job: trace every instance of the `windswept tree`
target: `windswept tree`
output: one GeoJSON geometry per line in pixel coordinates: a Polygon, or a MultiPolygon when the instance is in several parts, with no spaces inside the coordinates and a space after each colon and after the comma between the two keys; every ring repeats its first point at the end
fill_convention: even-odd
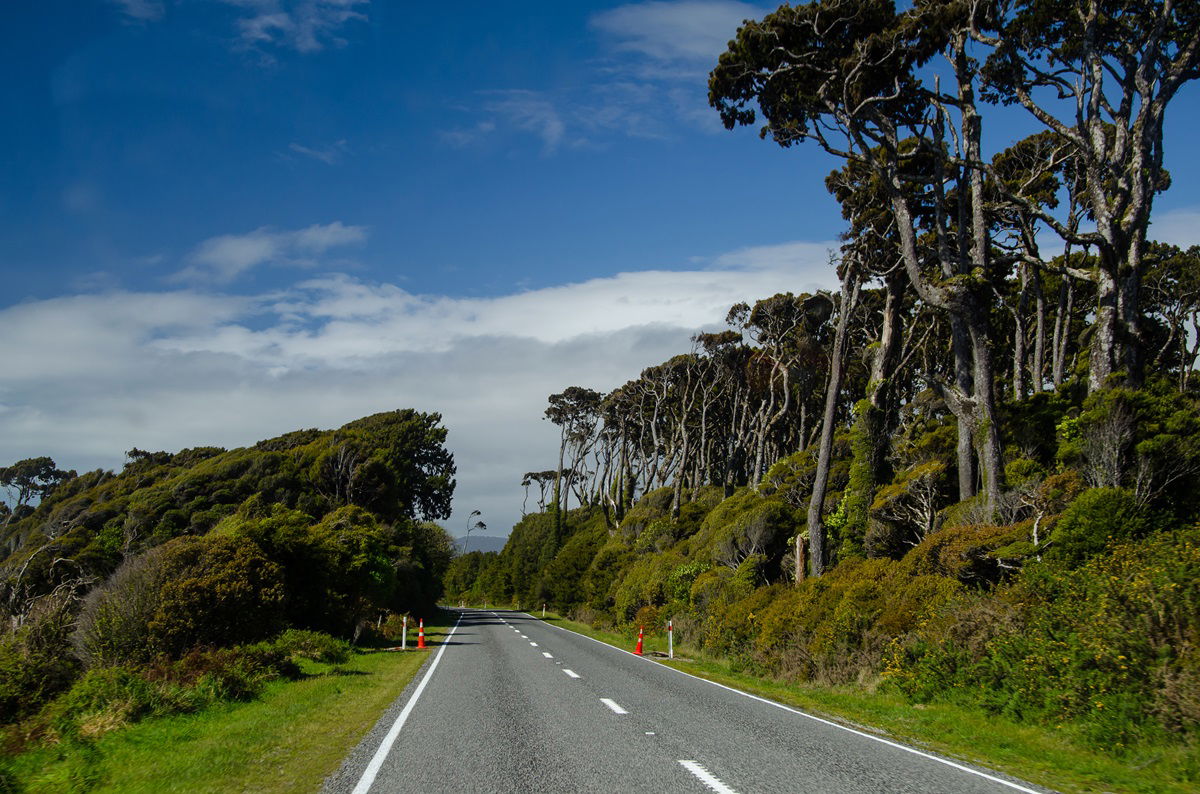
{"type": "MultiPolygon", "coordinates": [[[[1188,0],[1001,0],[988,3],[960,3],[973,40],[988,50],[983,69],[984,97],[992,102],[1017,105],[1067,145],[1063,155],[1076,161],[1094,231],[1081,231],[1032,201],[1027,209],[1065,239],[1083,245],[1094,245],[1098,253],[1095,319],[1089,365],[1089,388],[1093,391],[1106,385],[1110,377],[1121,372],[1133,386],[1142,382],[1147,346],[1142,321],[1141,283],[1145,274],[1146,237],[1154,196],[1170,182],[1163,165],[1163,129],[1167,109],[1185,83],[1200,76],[1200,4],[1188,0]]],[[[941,0],[928,5],[949,7],[956,4],[941,0]]]]}
{"type": "Polygon", "coordinates": [[[570,490],[571,480],[578,463],[590,450],[598,417],[602,395],[594,390],[582,387],[573,386],[548,398],[549,405],[544,416],[560,428],[560,449],[553,494],[553,503],[556,516],[556,531],[562,533],[562,515],[570,490]],[[571,457],[570,465],[564,465],[569,452],[571,457]]]}
{"type": "Polygon", "coordinates": [[[65,480],[73,476],[75,472],[68,472],[57,469],[54,460],[48,456],[21,460],[7,467],[0,467],[0,486],[6,490],[11,501],[4,516],[4,526],[25,513],[33,501],[45,498],[65,480]]]}
{"type": "Polygon", "coordinates": [[[997,504],[1003,482],[989,322],[993,280],[990,234],[981,168],[981,128],[976,96],[977,64],[967,55],[968,27],[961,13],[934,14],[936,2],[899,14],[889,0],[826,0],[796,7],[784,6],[759,22],[747,21],[710,76],[710,100],[728,128],[756,122],[756,107],[766,121],[760,132],[786,147],[810,141],[857,167],[882,190],[894,222],[898,249],[911,288],[923,302],[946,313],[952,330],[954,380],[934,382],[960,421],[960,498],[974,495],[975,479],[967,450],[976,451],[988,504],[997,504]],[[921,67],[940,52],[946,63],[952,89],[924,82],[921,67]]]}

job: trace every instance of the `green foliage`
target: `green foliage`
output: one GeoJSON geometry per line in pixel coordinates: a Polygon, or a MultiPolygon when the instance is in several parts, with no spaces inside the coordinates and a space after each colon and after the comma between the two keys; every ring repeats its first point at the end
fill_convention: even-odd
{"type": "Polygon", "coordinates": [[[950,526],[928,535],[903,558],[902,567],[919,575],[932,575],[954,579],[968,585],[992,585],[1002,580],[1005,570],[1014,570],[1035,552],[1032,539],[1032,520],[1010,525],[960,525],[950,526]]]}
{"type": "Polygon", "coordinates": [[[467,597],[479,579],[485,567],[499,556],[496,552],[487,552],[473,551],[466,554],[458,555],[451,560],[443,577],[444,590],[447,598],[452,602],[456,602],[467,597]]]}
{"type": "Polygon", "coordinates": [[[320,632],[298,629],[288,629],[279,635],[273,642],[274,647],[291,659],[304,659],[331,664],[341,664],[347,662],[350,656],[351,646],[345,641],[320,632]]]}
{"type": "Polygon", "coordinates": [[[849,467],[848,482],[835,514],[826,520],[830,536],[839,538],[838,555],[841,560],[866,555],[866,539],[870,518],[870,509],[880,484],[877,480],[884,467],[881,459],[886,440],[885,415],[864,398],[855,405],[855,421],[850,438],[852,459],[849,467]]]}
{"type": "Polygon", "coordinates": [[[696,559],[689,562],[680,564],[671,570],[664,583],[664,592],[669,600],[686,603],[689,599],[692,586],[699,575],[704,573],[711,569],[713,565],[711,561],[704,559],[696,559]]]}
{"type": "Polygon", "coordinates": [[[635,559],[633,554],[623,543],[610,541],[597,552],[584,575],[584,590],[588,605],[597,610],[603,610],[613,606],[613,599],[609,596],[614,584],[623,573],[628,563],[635,559]]]}
{"type": "Polygon", "coordinates": [[[569,610],[588,600],[583,578],[597,551],[609,538],[603,523],[593,522],[572,535],[544,571],[542,575],[548,600],[562,610],[569,610]]]}
{"type": "Polygon", "coordinates": [[[1155,525],[1154,517],[1140,506],[1131,492],[1121,488],[1094,488],[1083,492],[1066,510],[1058,521],[1050,537],[1052,544],[1047,556],[1070,565],[1077,565],[1102,551],[1112,543],[1138,538],[1148,533],[1155,525]]]}
{"type": "Polygon", "coordinates": [[[228,646],[257,640],[275,633],[282,623],[285,592],[281,567],[269,559],[259,546],[247,538],[224,535],[211,538],[180,538],[165,546],[162,552],[162,585],[158,592],[158,605],[148,625],[148,645],[156,651],[176,655],[198,645],[228,646]]]}
{"type": "Polygon", "coordinates": [[[192,448],[174,454],[133,450],[122,474],[95,472],[67,479],[43,493],[38,507],[8,521],[1,539],[12,553],[9,562],[24,570],[20,586],[34,595],[48,593],[77,575],[105,581],[125,559],[182,535],[204,535],[248,502],[263,515],[240,514],[240,519],[264,518],[276,503],[301,514],[310,525],[343,506],[356,506],[373,513],[381,524],[398,526],[410,537],[398,539],[397,548],[410,547],[411,569],[421,584],[410,589],[428,602],[438,597],[441,568],[449,559],[449,549],[440,549],[441,538],[414,525],[418,518],[434,519],[447,514],[454,485],[452,459],[444,447],[445,432],[438,415],[405,410],[378,414],[349,423],[337,431],[298,431],[247,449],[192,448]],[[55,559],[70,559],[73,565],[53,565],[55,559]]]}
{"type": "Polygon", "coordinates": [[[295,677],[300,674],[294,660],[304,659],[337,664],[349,660],[349,644],[318,632],[290,630],[269,641],[232,648],[193,648],[175,660],[162,655],[148,665],[132,666],[111,665],[93,668],[82,675],[68,691],[48,706],[41,718],[58,737],[74,741],[91,741],[103,734],[149,717],[194,712],[221,701],[254,699],[268,681],[282,676],[295,677]]]}
{"type": "Polygon", "coordinates": [[[1088,397],[1078,418],[1060,421],[1057,457],[1061,465],[1079,467],[1087,484],[1097,487],[1122,487],[1130,489],[1142,504],[1165,510],[1186,521],[1200,509],[1200,402],[1187,395],[1181,395],[1164,380],[1155,380],[1142,389],[1115,388],[1098,391],[1088,397]]]}
{"type": "Polygon", "coordinates": [[[66,602],[59,598],[49,597],[42,600],[15,632],[0,635],[0,724],[16,721],[34,712],[48,700],[69,687],[79,670],[79,664],[71,655],[68,640],[71,630],[71,615],[66,602]]]}
{"type": "Polygon", "coordinates": [[[1143,540],[1121,543],[1072,570],[1048,564],[1029,567],[1021,578],[991,594],[944,611],[904,643],[896,646],[888,670],[889,678],[915,699],[960,698],[1013,717],[1051,724],[1074,723],[1081,738],[1092,745],[1119,750],[1139,738],[1165,732],[1192,733],[1200,726],[1200,669],[1195,649],[1200,638],[1200,528],[1155,534],[1143,540]]]}
{"type": "Polygon", "coordinates": [[[159,607],[159,597],[166,573],[163,548],[159,547],[125,561],[109,580],[91,591],[85,599],[71,639],[76,653],[89,667],[147,662],[153,653],[149,643],[149,626],[159,607]]]}

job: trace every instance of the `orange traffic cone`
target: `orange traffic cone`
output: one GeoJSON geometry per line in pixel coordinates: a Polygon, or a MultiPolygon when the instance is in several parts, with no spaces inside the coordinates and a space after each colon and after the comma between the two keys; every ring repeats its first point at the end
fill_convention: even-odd
{"type": "Polygon", "coordinates": [[[426,649],[424,630],[423,621],[422,617],[419,622],[418,640],[417,647],[419,649],[426,649]]]}
{"type": "Polygon", "coordinates": [[[644,634],[643,627],[639,627],[639,631],[638,640],[635,649],[633,653],[637,655],[643,655],[643,638],[644,634]]]}

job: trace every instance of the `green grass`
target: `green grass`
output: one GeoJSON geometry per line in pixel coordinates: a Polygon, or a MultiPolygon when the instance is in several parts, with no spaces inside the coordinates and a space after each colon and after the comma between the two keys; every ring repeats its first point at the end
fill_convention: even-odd
{"type": "MultiPolygon", "coordinates": [[[[307,676],[298,681],[273,681],[259,699],[244,703],[228,703],[194,714],[151,719],[108,733],[90,745],[69,744],[38,748],[10,759],[10,770],[29,793],[76,791],[113,792],[292,792],[317,791],[325,777],[332,773],[398,696],[449,629],[444,617],[426,626],[430,652],[357,652],[348,663],[336,666],[307,662],[301,664],[307,676]]],[[[410,650],[415,643],[415,632],[410,632],[410,650]]]]}
{"type": "MultiPolygon", "coordinates": [[[[947,703],[912,704],[896,693],[869,687],[832,687],[784,683],[735,671],[726,660],[708,657],[676,644],[676,660],[656,660],[688,673],[770,699],[834,721],[990,769],[1063,792],[1195,792],[1200,774],[1200,754],[1197,749],[1174,745],[1135,748],[1121,757],[1112,757],[1073,742],[1068,732],[1017,722],[984,711],[947,703]]],[[[547,611],[545,621],[627,650],[633,650],[636,634],[598,630],[547,611]]],[[[667,651],[667,641],[663,632],[645,637],[644,652],[667,651]]]]}

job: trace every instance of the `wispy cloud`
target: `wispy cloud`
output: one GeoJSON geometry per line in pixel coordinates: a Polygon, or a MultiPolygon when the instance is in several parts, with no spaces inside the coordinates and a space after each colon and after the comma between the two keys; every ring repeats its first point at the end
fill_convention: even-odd
{"type": "MultiPolygon", "coordinates": [[[[650,58],[662,66],[686,66],[708,71],[744,19],[760,17],[769,10],[755,5],[729,0],[682,0],[678,2],[646,2],[621,6],[598,13],[591,18],[590,23],[593,28],[612,38],[618,50],[635,53],[650,58]]],[[[663,74],[674,76],[678,73],[672,71],[663,74]]]]}
{"type": "MultiPolygon", "coordinates": [[[[278,292],[241,296],[196,289],[144,292],[111,291],[23,303],[0,310],[0,337],[11,342],[0,399],[0,437],[10,460],[48,453],[64,468],[119,467],[129,447],[172,450],[200,444],[242,445],[299,427],[334,427],[367,413],[404,407],[443,412],[459,467],[458,504],[484,510],[489,524],[503,532],[519,516],[519,472],[546,467],[558,448],[554,428],[540,419],[547,395],[573,384],[609,391],[654,363],[686,349],[695,330],[717,328],[732,302],[837,284],[824,256],[831,243],[775,245],[705,259],[702,267],[684,271],[649,270],[482,299],[412,294],[393,284],[368,283],[337,274],[307,279],[278,292]]],[[[314,230],[306,244],[320,248],[338,233],[314,230]]]]}
{"type": "Polygon", "coordinates": [[[462,148],[483,142],[491,136],[496,130],[496,123],[488,118],[469,127],[462,127],[448,130],[444,130],[439,133],[443,142],[451,146],[462,148]]]}
{"type": "Polygon", "coordinates": [[[189,256],[189,265],[172,276],[170,280],[177,282],[228,284],[249,269],[265,263],[298,266],[310,266],[315,264],[314,257],[320,256],[333,247],[362,242],[366,239],[366,228],[361,226],[348,226],[337,221],[326,225],[317,224],[300,230],[274,230],[268,227],[261,227],[249,233],[238,235],[222,235],[205,240],[189,256]]]}
{"type": "Polygon", "coordinates": [[[328,145],[311,147],[294,142],[289,145],[289,150],[294,153],[332,165],[338,164],[348,151],[347,141],[343,139],[328,145]]]}
{"type": "Polygon", "coordinates": [[[470,111],[484,117],[482,121],[441,132],[442,141],[457,147],[484,145],[506,130],[531,134],[540,139],[544,155],[582,146],[602,146],[615,136],[664,140],[672,138],[680,126],[716,133],[723,128],[707,104],[705,77],[744,19],[761,17],[770,9],[732,0],[679,0],[675,2],[655,1],[620,6],[593,14],[588,23],[607,45],[604,56],[592,65],[592,75],[575,88],[552,92],[521,89],[488,93],[483,100],[472,104],[470,111]]]}
{"type": "Polygon", "coordinates": [[[369,5],[369,0],[219,0],[227,5],[245,9],[246,14],[236,22],[240,41],[245,47],[256,48],[271,46],[296,50],[301,53],[317,52],[328,46],[344,46],[347,42],[340,34],[341,29],[350,22],[364,22],[368,18],[362,9],[369,5]]]}
{"type": "Polygon", "coordinates": [[[165,14],[165,3],[161,0],[110,0],[129,19],[139,22],[146,22],[160,20],[165,14]]]}
{"type": "Polygon", "coordinates": [[[541,141],[545,153],[554,153],[563,142],[566,131],[566,125],[557,107],[547,96],[539,92],[523,90],[489,92],[490,100],[485,103],[485,110],[503,119],[513,128],[533,135],[541,141]]]}
{"type": "Polygon", "coordinates": [[[1200,245],[1200,206],[1178,208],[1157,214],[1153,217],[1148,236],[1152,239],[1186,248],[1195,245],[1200,245]]]}

